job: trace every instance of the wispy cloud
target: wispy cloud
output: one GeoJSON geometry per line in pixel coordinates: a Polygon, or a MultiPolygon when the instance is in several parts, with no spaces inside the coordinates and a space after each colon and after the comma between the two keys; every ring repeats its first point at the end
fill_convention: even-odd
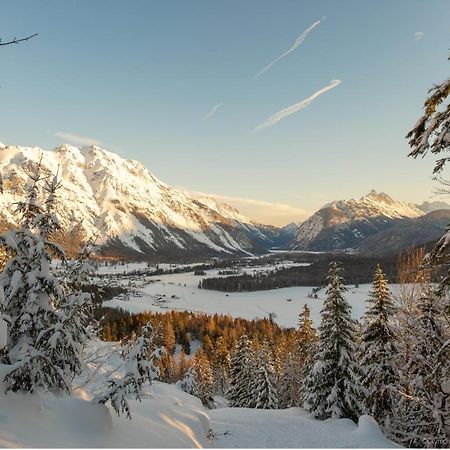
{"type": "Polygon", "coordinates": [[[419,31],[415,33],[414,32],[414,37],[415,39],[413,40],[417,41],[421,39],[424,35],[426,33],[419,31]]]}
{"type": "Polygon", "coordinates": [[[100,141],[90,137],[81,136],[76,134],[64,132],[55,132],[54,136],[64,140],[71,143],[76,144],[89,146],[90,145],[99,145],[100,141]]]}
{"type": "Polygon", "coordinates": [[[213,106],[209,112],[203,117],[203,120],[206,120],[210,118],[216,114],[219,109],[223,104],[222,102],[213,106]]]}
{"type": "Polygon", "coordinates": [[[308,34],[317,26],[321,23],[321,20],[317,20],[319,21],[314,22],[311,26],[301,33],[301,34],[295,41],[292,47],[271,62],[256,74],[253,78],[257,78],[272,67],[275,64],[288,55],[296,49],[303,44],[308,34]]]}
{"type": "Polygon", "coordinates": [[[285,225],[290,222],[306,220],[311,213],[304,209],[286,204],[253,199],[215,194],[200,192],[190,192],[199,197],[212,197],[221,202],[229,204],[237,209],[242,214],[257,222],[281,226],[285,225]]]}
{"type": "Polygon", "coordinates": [[[259,131],[263,129],[268,128],[274,125],[278,122],[286,117],[299,111],[305,108],[311,104],[315,99],[324,93],[332,89],[340,84],[342,80],[337,79],[331,80],[330,84],[319,90],[312,95],[306,99],[279,111],[275,113],[269,117],[262,123],[252,130],[252,133],[259,131]]]}

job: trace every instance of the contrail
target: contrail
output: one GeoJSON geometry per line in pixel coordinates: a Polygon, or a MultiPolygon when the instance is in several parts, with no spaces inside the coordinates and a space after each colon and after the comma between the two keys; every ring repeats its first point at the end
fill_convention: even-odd
{"type": "Polygon", "coordinates": [[[211,109],[203,118],[203,120],[206,120],[210,118],[214,115],[215,115],[218,110],[223,104],[222,101],[221,103],[214,105],[211,109]]]}
{"type": "Polygon", "coordinates": [[[299,111],[305,108],[311,104],[317,97],[339,85],[341,82],[341,80],[335,79],[336,80],[331,80],[330,84],[319,90],[312,95],[306,99],[279,111],[275,113],[269,117],[261,124],[252,130],[252,133],[259,131],[263,129],[268,128],[274,125],[278,122],[286,117],[299,111]]]}
{"type": "Polygon", "coordinates": [[[310,31],[311,31],[322,22],[319,20],[314,23],[308,28],[304,31],[302,33],[295,41],[291,48],[278,57],[273,61],[271,62],[254,76],[254,78],[257,78],[272,67],[276,63],[302,45],[310,31]]]}

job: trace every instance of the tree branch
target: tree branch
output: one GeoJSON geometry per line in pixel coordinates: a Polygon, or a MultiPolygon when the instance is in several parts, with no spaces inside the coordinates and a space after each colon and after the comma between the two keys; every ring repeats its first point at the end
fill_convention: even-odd
{"type": "Polygon", "coordinates": [[[13,40],[6,42],[2,43],[0,38],[0,46],[4,46],[14,44],[18,44],[22,42],[27,41],[37,36],[38,34],[36,33],[34,34],[24,38],[18,39],[15,36],[13,40]]]}

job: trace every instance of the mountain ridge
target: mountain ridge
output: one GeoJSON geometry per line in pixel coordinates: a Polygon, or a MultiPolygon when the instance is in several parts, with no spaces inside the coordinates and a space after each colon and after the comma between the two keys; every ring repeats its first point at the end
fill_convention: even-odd
{"type": "Polygon", "coordinates": [[[77,147],[65,144],[49,151],[34,147],[4,146],[0,148],[0,163],[6,192],[0,197],[4,221],[15,225],[17,219],[13,212],[13,204],[25,195],[26,175],[23,168],[28,164],[40,161],[44,172],[58,173],[63,184],[58,195],[60,199],[57,213],[63,225],[67,227],[79,223],[90,236],[100,228],[104,230],[100,241],[105,252],[121,253],[125,256],[139,258],[160,255],[182,255],[188,252],[193,255],[221,255],[248,254],[261,251],[273,244],[274,229],[268,226],[256,224],[228,205],[221,204],[211,197],[199,198],[186,192],[171,187],[157,178],[138,161],[124,159],[97,146],[77,147]]]}

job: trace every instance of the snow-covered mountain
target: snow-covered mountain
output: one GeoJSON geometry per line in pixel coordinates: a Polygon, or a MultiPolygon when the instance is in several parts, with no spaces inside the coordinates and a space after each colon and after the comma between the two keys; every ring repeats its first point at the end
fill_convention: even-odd
{"type": "Polygon", "coordinates": [[[97,146],[79,148],[68,145],[63,145],[50,152],[36,147],[0,146],[0,168],[4,181],[5,192],[0,197],[2,219],[13,225],[16,221],[13,204],[23,197],[28,178],[25,171],[28,163],[40,161],[44,172],[58,173],[63,184],[59,192],[58,213],[64,226],[69,228],[79,223],[89,235],[101,229],[101,243],[106,253],[145,259],[154,256],[213,255],[242,254],[258,251],[273,245],[272,239],[276,234],[276,229],[254,223],[228,205],[219,203],[212,197],[201,197],[175,189],[159,180],[140,163],[133,160],[126,160],[97,146]]]}
{"type": "Polygon", "coordinates": [[[378,193],[374,189],[358,200],[353,199],[334,201],[324,206],[299,226],[295,237],[291,244],[292,249],[324,251],[351,248],[356,248],[361,240],[390,227],[399,219],[420,217],[425,213],[413,204],[395,200],[385,193],[378,193]]]}

